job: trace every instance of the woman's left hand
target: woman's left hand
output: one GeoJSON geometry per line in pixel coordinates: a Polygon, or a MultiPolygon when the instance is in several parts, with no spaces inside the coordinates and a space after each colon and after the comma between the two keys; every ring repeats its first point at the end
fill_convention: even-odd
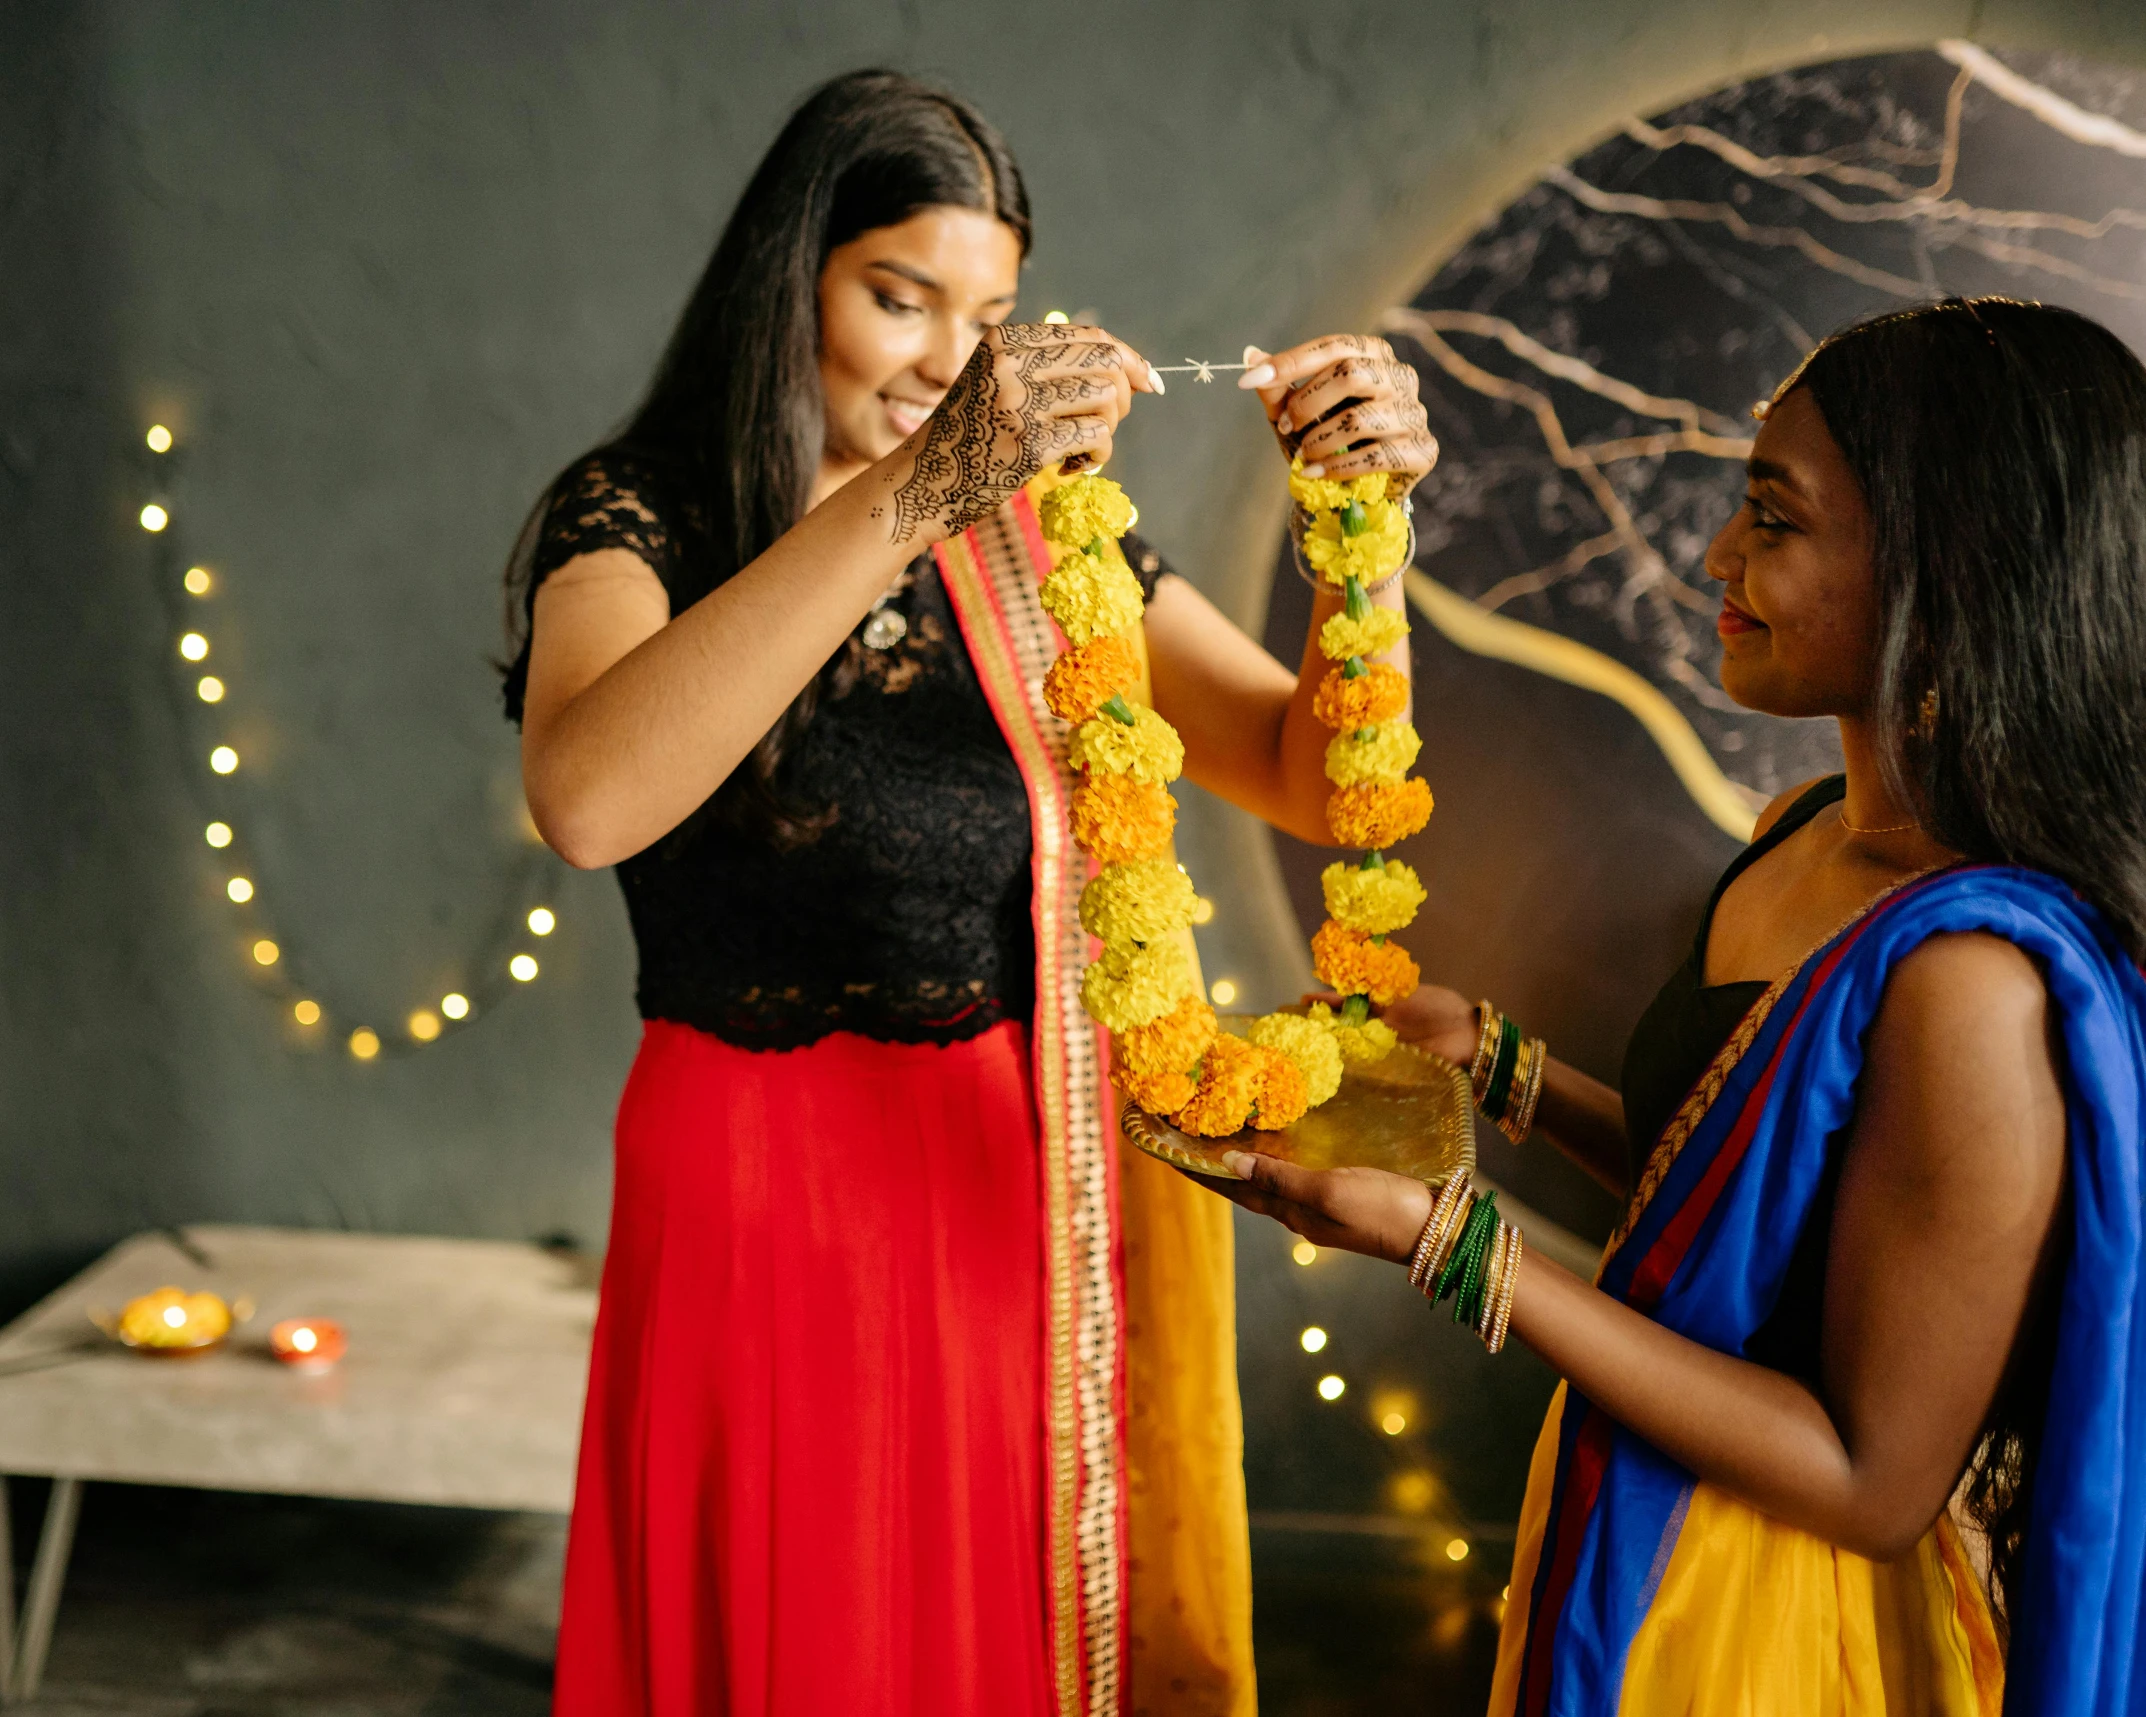
{"type": "Polygon", "coordinates": [[[1439,449],[1429,430],[1415,370],[1397,359],[1387,342],[1374,336],[1336,335],[1313,340],[1270,357],[1249,347],[1244,359],[1255,366],[1240,378],[1239,387],[1256,389],[1286,456],[1302,456],[1306,475],[1340,479],[1380,472],[1399,474],[1411,487],[1434,467],[1439,449]]]}
{"type": "Polygon", "coordinates": [[[1408,1260],[1429,1217],[1433,1201],[1430,1188],[1414,1178],[1371,1168],[1351,1167],[1321,1171],[1301,1168],[1269,1155],[1231,1151],[1222,1161],[1241,1178],[1232,1182],[1196,1175],[1200,1183],[1254,1212],[1269,1216],[1317,1246],[1347,1250],[1403,1264],[1408,1260]]]}

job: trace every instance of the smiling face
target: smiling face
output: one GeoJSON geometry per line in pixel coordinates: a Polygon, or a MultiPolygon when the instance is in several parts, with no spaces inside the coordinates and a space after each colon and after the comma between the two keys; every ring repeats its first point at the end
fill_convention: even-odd
{"type": "Polygon", "coordinates": [[[1005,321],[1014,306],[1021,255],[1020,239],[1012,228],[988,213],[940,205],[922,210],[898,224],[868,231],[831,251],[819,284],[822,382],[827,431],[823,488],[831,488],[894,450],[925,421],[960,373],[986,327],[1005,321]]]}
{"type": "Polygon", "coordinates": [[[1722,684],[1737,704],[1787,717],[1860,716],[1871,702],[1879,624],[1873,557],[1873,522],[1863,494],[1808,388],[1797,387],[1772,407],[1755,440],[1745,501],[1707,550],[1706,571],[1726,586],[1718,630],[1723,641],[1722,684]]]}

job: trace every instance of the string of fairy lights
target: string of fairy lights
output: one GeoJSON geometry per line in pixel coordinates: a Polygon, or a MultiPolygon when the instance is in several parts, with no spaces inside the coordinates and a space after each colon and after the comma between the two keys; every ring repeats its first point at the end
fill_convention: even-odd
{"type": "Polygon", "coordinates": [[[308,1048],[338,1042],[360,1064],[418,1051],[444,1041],[490,1014],[506,996],[536,981],[542,968],[533,947],[559,927],[555,910],[532,899],[550,868],[534,844],[518,864],[502,905],[455,987],[425,998],[391,1025],[361,1009],[337,1007],[300,951],[271,928],[247,832],[259,824],[247,799],[247,762],[229,730],[231,687],[217,661],[214,603],[224,594],[224,576],[184,552],[175,512],[184,457],[170,428],[158,422],[146,430],[148,494],[136,520],[155,546],[153,571],[182,669],[172,682],[185,732],[214,739],[201,753],[207,771],[190,777],[201,813],[201,838],[220,866],[222,895],[234,912],[241,967],[257,989],[274,998],[293,1041],[308,1048]]]}

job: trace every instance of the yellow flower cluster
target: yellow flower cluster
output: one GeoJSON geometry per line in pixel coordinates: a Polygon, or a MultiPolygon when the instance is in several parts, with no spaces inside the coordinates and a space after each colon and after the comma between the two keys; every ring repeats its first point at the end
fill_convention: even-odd
{"type": "Polygon", "coordinates": [[[1326,755],[1326,775],[1339,786],[1348,787],[1378,782],[1398,783],[1415,763],[1422,741],[1411,723],[1399,722],[1338,733],[1330,743],[1326,755]]]}
{"type": "Polygon", "coordinates": [[[1120,485],[1100,477],[1078,478],[1059,484],[1043,496],[1038,507],[1039,522],[1046,539],[1053,544],[1084,548],[1102,537],[1114,543],[1131,527],[1138,515],[1120,485]]]}
{"type": "Polygon", "coordinates": [[[1384,655],[1401,643],[1408,633],[1407,619],[1399,610],[1370,608],[1360,617],[1345,612],[1334,615],[1322,626],[1319,638],[1321,653],[1332,661],[1343,662],[1352,657],[1368,659],[1384,655]]]}
{"type": "Polygon", "coordinates": [[[1141,670],[1138,655],[1130,642],[1122,636],[1098,636],[1084,646],[1062,654],[1047,673],[1044,690],[1047,706],[1062,719],[1076,724],[1086,721],[1110,698],[1136,688],[1141,670]]]}
{"type": "Polygon", "coordinates": [[[1289,1057],[1297,1066],[1307,1083],[1307,1107],[1318,1107],[1332,1097],[1339,1088],[1343,1067],[1343,1055],[1330,1024],[1299,1015],[1276,1013],[1256,1020],[1247,1032],[1248,1040],[1256,1046],[1276,1050],[1289,1057]]]}
{"type": "Polygon", "coordinates": [[[1386,723],[1406,714],[1411,689],[1408,676],[1386,663],[1370,663],[1363,674],[1351,678],[1341,666],[1328,670],[1315,694],[1314,715],[1322,724],[1335,729],[1351,729],[1386,723]]]}
{"type": "Polygon", "coordinates": [[[1149,707],[1130,707],[1131,724],[1107,712],[1094,715],[1074,732],[1069,749],[1070,762],[1097,775],[1123,775],[1156,786],[1165,786],[1182,773],[1183,743],[1172,726],[1149,707]]]}
{"type": "Polygon", "coordinates": [[[1106,946],[1101,956],[1090,964],[1083,975],[1082,1000],[1087,1012],[1115,1034],[1151,1023],[1176,1008],[1185,997],[1194,993],[1190,964],[1181,945],[1173,940],[1146,946],[1134,945],[1106,946]]]}
{"type": "Polygon", "coordinates": [[[1304,475],[1300,458],[1292,461],[1288,489],[1292,502],[1306,514],[1340,510],[1351,501],[1367,504],[1388,501],[1392,484],[1386,474],[1380,473],[1345,479],[1313,478],[1304,475]]]}
{"type": "Polygon", "coordinates": [[[1097,638],[1125,633],[1141,620],[1144,602],[1139,583],[1112,542],[1100,554],[1075,550],[1065,552],[1040,590],[1040,600],[1072,645],[1081,648],[1097,638]]]}
{"type": "Polygon", "coordinates": [[[1323,1003],[1314,1003],[1306,1015],[1312,1022],[1328,1029],[1344,1062],[1350,1065],[1366,1065],[1380,1060],[1396,1046],[1398,1040],[1392,1029],[1379,1019],[1367,1018],[1357,1023],[1334,1013],[1323,1003]]]}
{"type": "Polygon", "coordinates": [[[1391,859],[1376,864],[1354,865],[1337,861],[1322,872],[1323,893],[1328,915],[1346,927],[1367,935],[1389,934],[1408,925],[1427,896],[1413,868],[1391,859]]]}
{"type": "Polygon", "coordinates": [[[1135,862],[1167,852],[1174,828],[1176,801],[1161,785],[1138,781],[1129,776],[1088,777],[1072,794],[1071,823],[1075,843],[1103,866],[1135,862]]]}
{"type": "Polygon", "coordinates": [[[1105,867],[1085,887],[1079,904],[1080,920],[1088,933],[1109,944],[1156,942],[1192,925],[1196,903],[1194,887],[1182,867],[1165,858],[1105,867]]]}
{"type": "Polygon", "coordinates": [[[1408,522],[1402,501],[1393,495],[1391,482],[1384,473],[1349,479],[1307,479],[1298,460],[1292,462],[1290,491],[1297,508],[1310,519],[1301,542],[1306,563],[1338,588],[1353,579],[1368,585],[1399,569],[1408,554],[1408,522]]]}

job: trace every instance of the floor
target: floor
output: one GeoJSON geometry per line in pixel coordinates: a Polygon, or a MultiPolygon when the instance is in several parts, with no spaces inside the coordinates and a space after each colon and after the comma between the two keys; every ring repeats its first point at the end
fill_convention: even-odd
{"type": "MultiPolygon", "coordinates": [[[[76,1554],[41,1698],[19,1709],[39,1717],[533,1717],[546,1711],[564,1525],[555,1518],[96,1485],[87,1488],[76,1554]]],[[[1426,1717],[1484,1709],[1501,1569],[1447,1566],[1408,1541],[1296,1531],[1255,1534],[1257,1639],[1264,1717],[1426,1717]]],[[[13,1480],[18,1593],[42,1507],[41,1485],[13,1480]]]]}

